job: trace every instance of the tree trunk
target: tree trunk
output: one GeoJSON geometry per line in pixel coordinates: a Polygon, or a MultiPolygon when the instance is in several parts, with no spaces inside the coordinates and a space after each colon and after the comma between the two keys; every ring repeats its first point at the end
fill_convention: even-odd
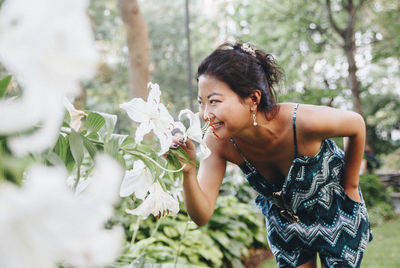
{"type": "Polygon", "coordinates": [[[353,110],[357,112],[362,115],[363,114],[362,112],[360,96],[360,84],[356,73],[358,69],[356,65],[354,54],[355,54],[355,42],[353,36],[354,35],[352,35],[345,39],[344,51],[345,50],[347,60],[348,64],[348,84],[352,92],[353,108],[353,110]]]}
{"type": "Polygon", "coordinates": [[[357,71],[357,67],[355,59],[355,55],[356,49],[354,33],[355,27],[356,13],[361,7],[365,0],[360,0],[357,6],[354,5],[353,0],[343,1],[343,7],[347,14],[347,19],[346,28],[342,29],[338,26],[333,17],[330,0],[326,0],[326,7],[328,12],[328,16],[330,24],[335,31],[342,37],[344,43],[343,48],[347,59],[348,65],[348,85],[351,90],[352,94],[353,104],[353,110],[357,112],[362,115],[362,111],[360,95],[360,84],[356,73],[357,71]]]}
{"type": "Polygon", "coordinates": [[[127,44],[129,52],[130,78],[131,82],[132,96],[136,98],[140,97],[146,100],[148,93],[147,85],[150,79],[149,68],[149,60],[148,29],[140,10],[137,0],[119,0],[119,6],[121,14],[121,17],[125,25],[127,34],[127,44]]]}

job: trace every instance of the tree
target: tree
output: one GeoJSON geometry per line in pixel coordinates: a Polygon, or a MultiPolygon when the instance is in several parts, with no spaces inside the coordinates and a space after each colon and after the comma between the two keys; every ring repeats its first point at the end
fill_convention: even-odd
{"type": "Polygon", "coordinates": [[[357,112],[362,115],[362,111],[360,95],[360,84],[357,75],[357,67],[355,57],[356,50],[355,39],[354,35],[356,30],[355,26],[356,24],[356,17],[365,1],[366,0],[359,0],[357,4],[354,3],[353,0],[341,1],[342,9],[346,15],[346,27],[340,27],[336,21],[333,14],[331,0],[325,0],[325,3],[328,14],[329,22],[331,26],[337,34],[341,37],[343,42],[342,47],[346,56],[347,61],[348,65],[348,84],[351,90],[353,97],[353,109],[357,112]]]}
{"type": "Polygon", "coordinates": [[[126,27],[127,37],[127,43],[129,51],[130,74],[133,97],[139,97],[146,100],[148,92],[147,85],[150,79],[149,68],[149,57],[148,32],[146,24],[140,10],[139,5],[137,0],[120,0],[118,1],[122,19],[126,27]]]}

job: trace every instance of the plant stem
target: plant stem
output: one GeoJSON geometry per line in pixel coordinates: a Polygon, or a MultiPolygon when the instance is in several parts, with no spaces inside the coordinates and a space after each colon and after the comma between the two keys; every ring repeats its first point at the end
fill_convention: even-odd
{"type": "Polygon", "coordinates": [[[161,221],[163,218],[162,216],[159,220],[158,218],[156,225],[153,230],[150,236],[151,237],[153,237],[157,231],[161,222],[161,221]]]}
{"type": "Polygon", "coordinates": [[[134,232],[132,236],[131,243],[132,244],[134,244],[135,239],[138,232],[139,227],[140,225],[141,217],[139,216],[138,215],[134,229],[134,232]]]}
{"type": "Polygon", "coordinates": [[[76,193],[76,190],[80,180],[80,165],[78,165],[77,170],[77,176],[74,186],[74,190],[76,193]]]}
{"type": "Polygon", "coordinates": [[[156,178],[156,179],[159,183],[164,191],[167,192],[167,188],[163,180],[159,178],[156,178]]]}
{"type": "Polygon", "coordinates": [[[134,155],[142,156],[143,157],[154,163],[157,166],[163,170],[169,172],[179,172],[183,170],[184,166],[183,166],[179,169],[174,170],[168,169],[162,166],[156,161],[152,158],[148,156],[147,155],[137,151],[132,151],[121,148],[124,152],[134,155]]]}
{"type": "Polygon", "coordinates": [[[178,246],[178,248],[176,252],[174,264],[174,268],[176,268],[177,262],[178,262],[178,258],[180,253],[180,249],[186,232],[188,226],[190,221],[188,220],[186,223],[185,227],[180,239],[178,246]]]}

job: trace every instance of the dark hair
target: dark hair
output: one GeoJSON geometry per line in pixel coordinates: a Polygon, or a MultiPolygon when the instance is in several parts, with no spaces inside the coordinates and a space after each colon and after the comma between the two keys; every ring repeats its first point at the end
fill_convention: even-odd
{"type": "Polygon", "coordinates": [[[227,42],[221,45],[200,63],[196,76],[197,82],[201,75],[210,75],[228,84],[231,89],[242,98],[246,98],[256,89],[261,90],[261,99],[258,108],[273,117],[277,109],[274,87],[281,79],[283,75],[283,71],[277,64],[273,56],[262,51],[254,48],[254,46],[248,43],[242,43],[238,42],[234,43],[227,42]]]}

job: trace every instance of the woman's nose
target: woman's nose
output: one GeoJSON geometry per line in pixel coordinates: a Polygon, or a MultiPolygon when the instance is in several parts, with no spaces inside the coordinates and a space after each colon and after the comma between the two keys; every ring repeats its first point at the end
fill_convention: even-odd
{"type": "Polygon", "coordinates": [[[212,114],[214,113],[212,113],[206,109],[205,109],[203,113],[202,117],[204,121],[211,121],[213,120],[215,116],[212,114]]]}

